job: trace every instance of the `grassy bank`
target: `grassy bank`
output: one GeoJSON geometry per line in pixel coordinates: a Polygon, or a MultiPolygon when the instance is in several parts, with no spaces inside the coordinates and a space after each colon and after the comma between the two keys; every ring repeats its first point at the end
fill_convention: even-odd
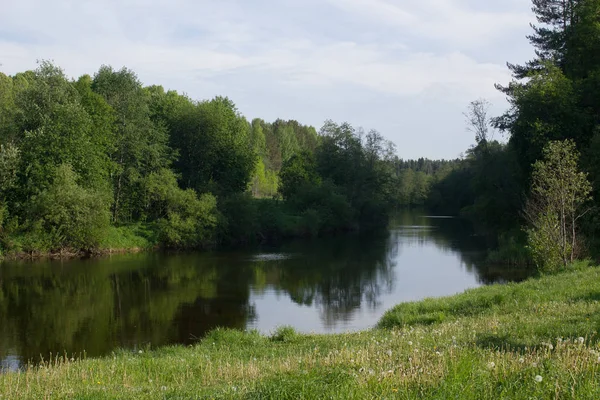
{"type": "Polygon", "coordinates": [[[43,366],[18,373],[0,375],[0,393],[3,398],[62,398],[95,399],[132,398],[146,399],[167,398],[189,399],[208,398],[280,399],[317,398],[459,398],[463,399],[500,398],[600,398],[600,346],[597,333],[600,325],[600,269],[581,266],[576,271],[510,285],[485,287],[451,297],[398,305],[383,317],[378,328],[357,333],[334,335],[301,335],[288,328],[282,328],[269,337],[252,332],[216,330],[194,347],[171,347],[141,352],[121,351],[102,359],[73,360],[60,356],[43,366]]]}

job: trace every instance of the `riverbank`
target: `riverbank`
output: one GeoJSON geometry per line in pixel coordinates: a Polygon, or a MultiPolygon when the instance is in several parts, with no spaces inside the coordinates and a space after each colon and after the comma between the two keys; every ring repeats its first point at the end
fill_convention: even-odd
{"type": "Polygon", "coordinates": [[[0,375],[0,393],[3,398],[279,398],[521,398],[600,398],[600,349],[597,332],[600,325],[600,268],[580,265],[576,271],[527,281],[522,283],[484,287],[446,298],[402,304],[387,312],[376,329],[349,334],[329,335],[304,335],[283,327],[269,337],[253,333],[224,330],[215,330],[197,345],[190,347],[168,347],[155,350],[121,351],[107,358],[76,360],[60,356],[43,366],[18,373],[0,375]]]}

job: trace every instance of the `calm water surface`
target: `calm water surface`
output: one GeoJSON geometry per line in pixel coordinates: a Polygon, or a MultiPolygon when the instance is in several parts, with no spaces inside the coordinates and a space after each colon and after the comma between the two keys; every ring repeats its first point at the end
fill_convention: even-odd
{"type": "Polygon", "coordinates": [[[394,220],[387,235],[369,238],[350,236],[288,243],[277,247],[232,252],[122,255],[103,259],[0,264],[0,369],[13,369],[30,360],[35,362],[51,353],[96,356],[108,354],[116,348],[136,349],[176,343],[190,344],[217,326],[244,329],[256,329],[267,333],[282,325],[291,325],[303,332],[342,332],[373,327],[385,311],[400,302],[453,294],[472,287],[524,278],[499,268],[483,266],[485,247],[472,233],[469,226],[461,220],[426,216],[406,212],[394,220]]]}

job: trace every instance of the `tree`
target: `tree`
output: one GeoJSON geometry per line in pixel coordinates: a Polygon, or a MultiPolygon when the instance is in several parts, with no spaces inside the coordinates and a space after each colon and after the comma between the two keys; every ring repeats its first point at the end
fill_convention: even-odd
{"type": "Polygon", "coordinates": [[[48,188],[51,183],[55,168],[63,164],[69,164],[80,179],[78,183],[87,188],[106,188],[105,182],[109,174],[108,157],[110,138],[100,136],[110,134],[100,128],[96,129],[93,118],[82,103],[80,94],[74,86],[66,77],[61,69],[48,62],[42,62],[36,71],[29,76],[27,86],[18,92],[14,101],[19,110],[17,121],[18,133],[15,143],[20,149],[23,168],[20,169],[19,202],[26,207],[27,200],[48,188]]]}
{"type": "Polygon", "coordinates": [[[100,94],[114,110],[115,148],[111,153],[111,157],[116,166],[112,174],[114,190],[113,215],[113,223],[129,222],[140,216],[142,200],[141,200],[143,179],[151,173],[169,167],[177,154],[168,145],[168,135],[165,127],[152,121],[149,106],[150,96],[143,89],[141,83],[134,72],[125,68],[118,71],[103,65],[95,75],[91,85],[94,92],[100,94]]]}
{"type": "Polygon", "coordinates": [[[257,159],[256,153],[249,147],[250,124],[239,113],[233,102],[229,98],[219,97],[209,101],[200,102],[191,108],[186,107],[180,116],[181,122],[177,126],[177,130],[170,126],[172,144],[180,151],[180,159],[175,165],[181,173],[184,187],[192,188],[199,193],[210,192],[220,195],[243,192],[247,190],[257,159]]]}
{"type": "Polygon", "coordinates": [[[582,248],[581,242],[578,237],[578,220],[590,210],[586,205],[590,199],[591,186],[585,173],[578,171],[578,165],[579,154],[572,140],[550,141],[544,149],[544,158],[536,162],[533,167],[532,182],[532,190],[525,209],[525,214],[530,224],[528,231],[529,245],[533,253],[534,259],[539,269],[543,271],[552,271],[566,266],[573,261],[582,248]]]}
{"type": "Polygon", "coordinates": [[[97,248],[102,240],[106,236],[110,221],[110,216],[108,206],[110,202],[106,195],[91,189],[84,188],[77,183],[78,177],[69,164],[62,164],[55,169],[51,186],[38,197],[32,210],[31,221],[41,221],[45,231],[51,234],[52,240],[52,245],[54,249],[72,248],[78,250],[87,250],[97,248]]]}
{"type": "Polygon", "coordinates": [[[491,104],[486,99],[477,99],[470,103],[467,111],[463,115],[465,116],[467,124],[467,130],[474,134],[477,145],[482,144],[484,147],[491,138],[489,133],[490,121],[488,114],[491,104]]]}
{"type": "Polygon", "coordinates": [[[198,248],[210,244],[214,238],[214,233],[217,223],[216,198],[208,192],[198,197],[193,189],[184,190],[179,188],[175,174],[170,169],[163,169],[148,175],[144,181],[144,203],[148,213],[152,220],[156,221],[159,228],[159,237],[162,244],[168,247],[181,248],[198,248]]]}
{"type": "Polygon", "coordinates": [[[576,11],[579,5],[590,0],[532,0],[533,5],[532,9],[540,25],[530,25],[535,32],[527,38],[534,47],[537,57],[523,65],[518,65],[508,64],[509,68],[518,79],[524,78],[539,70],[543,69],[543,65],[548,62],[554,63],[563,69],[567,63],[566,58],[571,42],[570,37],[572,32],[572,28],[577,22],[577,15],[576,11]]]}
{"type": "Polygon", "coordinates": [[[285,200],[291,199],[302,187],[308,185],[313,186],[317,186],[321,183],[321,179],[316,170],[316,163],[314,155],[306,151],[292,157],[284,163],[279,175],[280,179],[279,192],[285,200]]]}

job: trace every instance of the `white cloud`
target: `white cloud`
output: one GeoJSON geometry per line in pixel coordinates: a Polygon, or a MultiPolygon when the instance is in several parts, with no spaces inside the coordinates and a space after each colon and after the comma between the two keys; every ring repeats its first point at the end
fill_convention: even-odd
{"type": "MultiPolygon", "coordinates": [[[[71,76],[95,72],[101,64],[130,67],[147,84],[160,84],[185,92],[198,99],[218,95],[237,95],[253,116],[300,114],[316,125],[330,117],[352,120],[359,116],[352,108],[368,114],[371,99],[378,95],[388,99],[378,112],[378,126],[371,126],[385,133],[399,124],[395,110],[408,102],[417,104],[427,97],[429,106],[422,112],[443,114],[444,104],[465,104],[471,99],[482,96],[501,101],[492,84],[510,79],[503,61],[515,61],[499,47],[496,51],[501,62],[485,61],[478,55],[506,40],[528,47],[522,33],[531,17],[521,7],[509,2],[506,7],[491,11],[466,5],[463,0],[326,0],[221,1],[165,0],[149,2],[138,0],[58,0],[51,2],[40,0],[22,0],[10,3],[0,15],[0,70],[9,73],[35,68],[35,59],[52,59],[71,76]],[[282,96],[289,92],[296,94],[295,104],[311,111],[286,109],[282,96]],[[358,92],[351,107],[339,106],[349,99],[352,91],[358,92]]],[[[451,129],[462,132],[464,127],[458,125],[451,129]]],[[[450,149],[452,157],[462,149],[450,149]]],[[[393,137],[399,143],[403,137],[393,137]]]]}

